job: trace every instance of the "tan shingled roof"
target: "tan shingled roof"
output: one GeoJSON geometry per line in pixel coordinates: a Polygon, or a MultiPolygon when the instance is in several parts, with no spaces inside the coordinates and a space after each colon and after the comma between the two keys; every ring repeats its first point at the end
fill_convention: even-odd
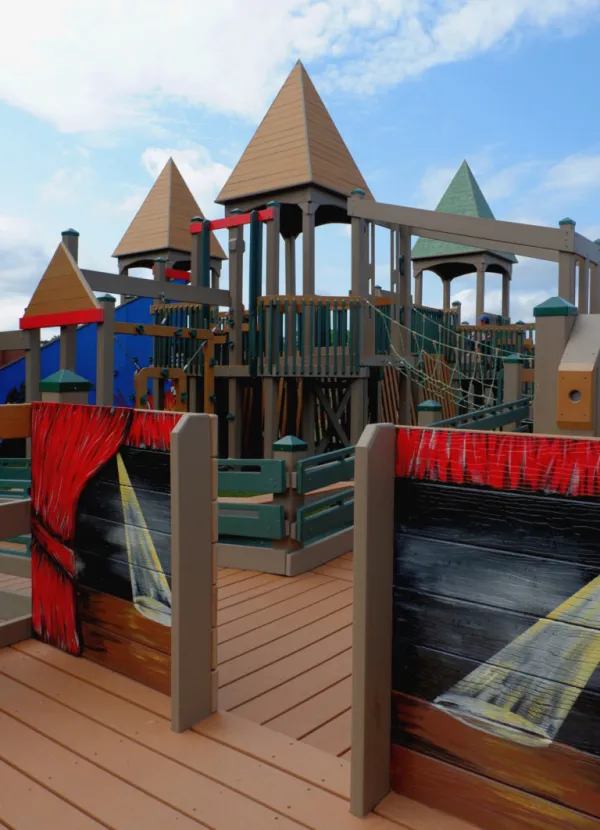
{"type": "Polygon", "coordinates": [[[365,190],[367,197],[372,198],[367,185],[302,63],[298,61],[274,101],[216,200],[220,204],[245,197],[301,185],[315,184],[347,197],[356,187],[365,190]]]}
{"type": "Polygon", "coordinates": [[[58,314],[65,312],[73,312],[100,308],[99,304],[75,261],[62,241],[58,246],[36,289],[24,313],[24,317],[58,314]]]}
{"type": "MultiPolygon", "coordinates": [[[[169,159],[130,225],[113,254],[118,257],[168,249],[187,252],[191,252],[191,237],[189,233],[190,219],[194,216],[204,216],[181,174],[173,160],[169,159]]],[[[211,233],[211,256],[220,259],[227,258],[216,237],[211,233]]]]}

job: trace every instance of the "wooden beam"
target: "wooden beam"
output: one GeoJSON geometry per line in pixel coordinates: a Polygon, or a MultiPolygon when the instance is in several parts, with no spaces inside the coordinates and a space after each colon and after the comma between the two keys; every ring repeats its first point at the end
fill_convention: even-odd
{"type": "Polygon", "coordinates": [[[0,440],[16,438],[26,438],[31,436],[31,408],[30,404],[5,404],[0,406],[0,440]]]}
{"type": "Polygon", "coordinates": [[[231,307],[231,297],[229,291],[196,286],[180,285],[176,283],[162,282],[84,269],[82,273],[93,291],[110,293],[120,295],[128,294],[139,297],[156,298],[162,294],[166,300],[231,307]]]}
{"type": "Polygon", "coordinates": [[[29,534],[31,530],[31,499],[19,499],[17,500],[4,502],[0,503],[0,540],[3,541],[19,536],[29,534]]]}
{"type": "Polygon", "coordinates": [[[9,350],[26,350],[29,346],[29,338],[28,334],[21,330],[12,331],[0,332],[0,351],[9,350]]]}
{"type": "MultiPolygon", "coordinates": [[[[250,224],[250,213],[234,215],[221,219],[209,221],[210,231],[233,228],[245,225],[250,224]]],[[[264,222],[274,220],[275,212],[275,208],[267,208],[258,211],[258,220],[264,222]]],[[[203,226],[203,222],[192,222],[189,229],[191,234],[197,234],[202,232],[203,226]]]]}
{"type": "MultiPolygon", "coordinates": [[[[454,233],[442,233],[438,231],[434,232],[418,227],[413,227],[412,230],[415,236],[462,244],[486,250],[497,243],[492,243],[488,246],[485,245],[486,240],[471,236],[467,236],[454,233]]],[[[528,245],[516,244],[512,243],[510,252],[521,256],[540,259],[553,262],[558,262],[560,253],[540,248],[535,248],[528,245]]]]}
{"type": "MultiPolygon", "coordinates": [[[[503,221],[468,217],[389,204],[355,198],[349,198],[348,203],[348,215],[373,221],[411,227],[413,235],[437,238],[439,233],[448,234],[453,241],[460,237],[472,240],[469,244],[485,249],[507,249],[511,252],[517,246],[523,246],[545,252],[575,252],[575,233],[572,226],[567,226],[557,229],[541,226],[507,222],[503,221]]],[[[535,256],[543,259],[539,252],[535,256]]]]}
{"type": "Polygon", "coordinates": [[[227,336],[226,332],[214,332],[209,329],[194,329],[156,324],[141,324],[121,322],[115,322],[115,334],[124,334],[141,336],[164,337],[172,337],[176,336],[184,339],[205,340],[213,340],[219,338],[225,340],[227,336]]]}
{"type": "Polygon", "coordinates": [[[584,259],[586,259],[593,263],[598,264],[600,261],[600,248],[596,243],[577,233],[575,233],[575,252],[584,259]]]}

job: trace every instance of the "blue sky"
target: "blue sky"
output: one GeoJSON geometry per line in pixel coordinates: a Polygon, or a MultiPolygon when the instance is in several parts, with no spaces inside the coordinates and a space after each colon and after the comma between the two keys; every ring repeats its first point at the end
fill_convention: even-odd
{"type": "MultiPolygon", "coordinates": [[[[551,225],[568,215],[576,219],[578,232],[600,238],[600,108],[596,105],[600,60],[600,0],[278,0],[220,1],[216,8],[190,0],[102,1],[55,0],[34,14],[27,3],[3,13],[6,32],[0,63],[0,329],[14,328],[65,227],[79,229],[82,266],[115,271],[110,255],[169,155],[173,155],[205,214],[215,219],[223,209],[211,203],[295,61],[301,57],[377,200],[433,209],[462,160],[467,158],[497,218],[551,225]]],[[[342,227],[328,227],[317,233],[317,292],[345,295],[349,288],[349,238],[342,227]]],[[[556,266],[522,259],[514,271],[512,319],[530,317],[533,305],[556,292],[556,266]]],[[[462,300],[466,319],[473,316],[474,276],[453,283],[453,298],[462,300]]],[[[385,288],[389,279],[385,238],[378,237],[377,281],[385,288]]],[[[426,275],[424,302],[439,306],[442,286],[434,275],[426,275]]],[[[486,309],[500,310],[500,278],[489,275],[486,309]]]]}

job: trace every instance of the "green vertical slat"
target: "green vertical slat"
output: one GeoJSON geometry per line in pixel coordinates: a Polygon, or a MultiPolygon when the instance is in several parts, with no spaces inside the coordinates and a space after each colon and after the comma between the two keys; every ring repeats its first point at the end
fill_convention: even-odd
{"type": "Polygon", "coordinates": [[[297,353],[299,344],[298,339],[297,327],[298,323],[297,302],[296,297],[292,301],[292,324],[291,328],[293,337],[292,347],[293,375],[297,376],[297,353]]]}
{"type": "Polygon", "coordinates": [[[289,365],[288,361],[289,349],[289,334],[290,330],[289,315],[289,306],[287,296],[284,302],[284,361],[283,372],[286,377],[289,373],[289,365]]]}
{"type": "Polygon", "coordinates": [[[306,326],[306,303],[303,297],[302,301],[301,312],[300,349],[300,374],[304,376],[304,368],[306,349],[306,338],[305,334],[306,326]]]}
{"type": "Polygon", "coordinates": [[[315,307],[311,298],[309,301],[309,342],[308,346],[309,360],[309,374],[313,375],[313,354],[315,339],[315,307]]]}
{"type": "Polygon", "coordinates": [[[281,359],[283,344],[282,345],[283,329],[283,312],[280,299],[278,297],[276,301],[277,307],[277,318],[276,337],[277,335],[276,344],[276,372],[278,376],[281,374],[281,359]]]}
{"type": "Polygon", "coordinates": [[[257,373],[257,303],[260,294],[262,257],[261,244],[261,226],[257,211],[253,210],[250,215],[250,244],[249,267],[249,375],[255,377],[257,373]]]}
{"type": "Polygon", "coordinates": [[[360,328],[361,324],[360,303],[357,299],[355,306],[354,312],[355,318],[355,361],[354,370],[355,374],[359,374],[360,364],[360,328]]]}
{"type": "MultiPolygon", "coordinates": [[[[206,287],[210,287],[210,221],[205,219],[202,224],[202,245],[201,268],[201,286],[206,287]]],[[[205,304],[202,308],[202,328],[210,328],[210,306],[205,304]]]]}
{"type": "Polygon", "coordinates": [[[326,308],[325,321],[325,372],[328,377],[329,375],[329,352],[331,332],[331,305],[328,301],[326,308]]]}
{"type": "Polygon", "coordinates": [[[342,342],[341,363],[341,374],[346,375],[346,363],[347,331],[346,307],[345,300],[342,300],[341,307],[342,305],[341,324],[341,338],[342,342]]]}
{"type": "Polygon", "coordinates": [[[260,299],[259,303],[258,312],[259,316],[258,320],[259,330],[259,341],[260,345],[259,350],[259,366],[261,374],[265,373],[266,347],[265,332],[266,322],[265,324],[266,317],[264,300],[260,299]]]}
{"type": "Polygon", "coordinates": [[[267,325],[268,333],[267,353],[268,357],[267,361],[268,371],[271,375],[273,373],[274,353],[277,326],[276,323],[276,310],[274,300],[270,299],[268,307],[268,321],[267,325]]]}
{"type": "Polygon", "coordinates": [[[334,375],[337,376],[338,372],[338,351],[339,329],[339,319],[338,304],[336,300],[333,315],[333,347],[334,345],[333,357],[334,375]]]}

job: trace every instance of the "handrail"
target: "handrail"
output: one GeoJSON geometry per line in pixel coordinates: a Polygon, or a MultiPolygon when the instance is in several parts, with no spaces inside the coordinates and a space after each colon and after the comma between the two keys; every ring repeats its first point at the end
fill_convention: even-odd
{"type": "Polygon", "coordinates": [[[532,400],[529,395],[518,400],[501,404],[441,421],[432,423],[430,427],[443,428],[450,427],[476,430],[491,429],[514,422],[519,422],[529,414],[529,408],[532,400]]]}

